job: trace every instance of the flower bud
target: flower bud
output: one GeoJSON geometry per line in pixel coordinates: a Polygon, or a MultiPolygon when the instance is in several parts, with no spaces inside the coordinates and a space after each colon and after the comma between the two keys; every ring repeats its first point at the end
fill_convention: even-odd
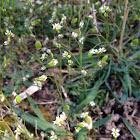
{"type": "Polygon", "coordinates": [[[58,60],[57,59],[53,59],[47,64],[51,67],[54,67],[58,62],[58,60]]]}
{"type": "Polygon", "coordinates": [[[108,57],[108,55],[105,55],[102,59],[102,61],[107,61],[108,57]]]}
{"type": "Polygon", "coordinates": [[[139,44],[138,43],[138,39],[136,39],[131,42],[135,45],[139,44]]]}
{"type": "Polygon", "coordinates": [[[18,94],[16,97],[16,102],[19,103],[21,102],[21,98],[18,94]]]}
{"type": "Polygon", "coordinates": [[[74,18],[71,23],[74,24],[76,24],[78,20],[77,18],[74,18]]]}
{"type": "Polygon", "coordinates": [[[90,116],[86,116],[85,119],[85,123],[89,124],[88,125],[87,129],[90,129],[88,130],[92,129],[92,120],[90,116]]]}
{"type": "Polygon", "coordinates": [[[35,45],[37,49],[41,49],[42,45],[40,42],[41,41],[36,41],[35,45]]]}

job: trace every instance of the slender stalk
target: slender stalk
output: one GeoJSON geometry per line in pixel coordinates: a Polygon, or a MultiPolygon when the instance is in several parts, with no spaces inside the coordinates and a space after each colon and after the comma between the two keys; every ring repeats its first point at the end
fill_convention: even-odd
{"type": "Polygon", "coordinates": [[[122,46],[124,33],[125,27],[126,22],[128,14],[127,6],[128,4],[128,0],[126,0],[125,3],[124,15],[123,22],[121,35],[119,45],[119,52],[121,56],[123,53],[122,46]]]}

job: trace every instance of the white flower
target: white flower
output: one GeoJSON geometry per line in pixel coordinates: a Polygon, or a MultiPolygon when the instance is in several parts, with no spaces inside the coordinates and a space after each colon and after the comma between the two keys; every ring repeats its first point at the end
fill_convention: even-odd
{"type": "Polygon", "coordinates": [[[12,97],[13,95],[15,97],[17,94],[14,90],[12,93],[12,97]]]}
{"type": "Polygon", "coordinates": [[[24,77],[22,78],[24,82],[25,81],[27,80],[27,77],[24,77]]]}
{"type": "Polygon", "coordinates": [[[99,52],[101,53],[106,52],[106,50],[103,46],[102,48],[99,48],[99,52]]]}
{"type": "Polygon", "coordinates": [[[42,71],[46,69],[46,67],[44,66],[42,67],[41,68],[42,71]]]}
{"type": "Polygon", "coordinates": [[[83,44],[85,38],[84,37],[80,37],[82,38],[79,38],[79,42],[82,44],[83,44]]]}
{"type": "Polygon", "coordinates": [[[64,56],[64,58],[68,56],[68,52],[66,51],[64,51],[62,55],[63,58],[64,56]]]}
{"type": "Polygon", "coordinates": [[[5,99],[5,96],[2,94],[0,94],[0,100],[2,103],[5,99]]]}
{"type": "Polygon", "coordinates": [[[64,112],[63,111],[61,115],[60,113],[60,117],[58,116],[57,116],[55,121],[53,121],[53,124],[61,126],[67,118],[64,112]]]}
{"type": "Polygon", "coordinates": [[[79,27],[82,28],[84,24],[84,23],[83,19],[79,24],[79,27]]]}
{"type": "Polygon", "coordinates": [[[27,74],[27,75],[24,76],[27,78],[31,77],[27,74]]]}
{"type": "Polygon", "coordinates": [[[45,53],[43,53],[41,57],[41,60],[44,61],[47,57],[48,55],[45,53]]]}
{"type": "Polygon", "coordinates": [[[9,41],[4,41],[4,45],[8,45],[9,43],[9,41]]]}
{"type": "Polygon", "coordinates": [[[88,74],[87,73],[87,71],[83,70],[81,70],[81,73],[84,75],[88,74]]]}
{"type": "Polygon", "coordinates": [[[58,31],[64,26],[59,25],[61,24],[60,23],[57,23],[53,24],[53,30],[58,31]]]}
{"type": "Polygon", "coordinates": [[[51,49],[47,49],[47,53],[51,53],[51,49]]]}
{"type": "Polygon", "coordinates": [[[52,130],[51,133],[50,140],[57,140],[57,136],[52,130]]]}
{"type": "Polygon", "coordinates": [[[57,135],[54,135],[50,137],[50,140],[57,140],[57,135]]]}
{"type": "Polygon", "coordinates": [[[42,1],[38,0],[36,2],[36,4],[40,4],[39,5],[43,3],[42,1]]]}
{"type": "Polygon", "coordinates": [[[93,19],[93,15],[90,15],[87,17],[93,19]]]}
{"type": "Polygon", "coordinates": [[[90,103],[90,107],[91,105],[92,107],[96,105],[94,101],[91,101],[90,103]]]}
{"type": "Polygon", "coordinates": [[[86,118],[84,117],[88,116],[88,112],[83,112],[85,113],[81,113],[80,117],[81,115],[81,118],[86,118]]]}
{"type": "Polygon", "coordinates": [[[9,32],[8,28],[5,33],[7,36],[11,36],[14,37],[14,35],[11,31],[11,29],[9,32]]]}
{"type": "Polygon", "coordinates": [[[43,44],[46,45],[48,43],[49,39],[50,38],[46,37],[43,44]]]}
{"type": "Polygon", "coordinates": [[[74,38],[74,39],[78,37],[78,34],[74,32],[72,32],[72,36],[71,34],[72,38],[74,38]]]}
{"type": "Polygon", "coordinates": [[[98,54],[100,52],[96,49],[92,49],[91,48],[90,53],[94,54],[98,54]]]}
{"type": "Polygon", "coordinates": [[[72,60],[68,60],[68,64],[71,65],[73,64],[73,61],[72,60]]]}
{"type": "Polygon", "coordinates": [[[59,38],[63,38],[65,36],[63,34],[59,34],[58,37],[59,38]]]}
{"type": "Polygon", "coordinates": [[[121,131],[118,129],[112,128],[112,133],[111,133],[115,139],[120,135],[119,132],[121,131]]]}
{"type": "Polygon", "coordinates": [[[100,10],[101,13],[111,12],[113,10],[108,7],[110,6],[106,6],[104,5],[102,6],[101,6],[99,10],[100,10]]]}

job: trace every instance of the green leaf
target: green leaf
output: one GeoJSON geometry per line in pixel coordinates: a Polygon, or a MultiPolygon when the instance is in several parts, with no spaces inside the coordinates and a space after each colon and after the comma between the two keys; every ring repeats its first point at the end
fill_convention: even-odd
{"type": "Polygon", "coordinates": [[[122,117],[121,117],[124,123],[127,127],[129,130],[133,135],[136,139],[136,140],[140,140],[140,135],[128,122],[122,117]]]}
{"type": "Polygon", "coordinates": [[[42,115],[37,105],[35,104],[33,99],[27,94],[27,98],[32,108],[36,114],[40,119],[41,120],[45,121],[46,123],[46,121],[42,115]]]}
{"type": "Polygon", "coordinates": [[[88,104],[93,100],[94,100],[97,95],[100,85],[104,77],[104,74],[95,84],[92,91],[88,94],[86,99],[81,102],[75,110],[74,113],[77,113],[85,107],[86,107],[87,103],[88,104]]]}
{"type": "Polygon", "coordinates": [[[93,127],[96,128],[102,125],[103,125],[111,119],[112,115],[109,116],[95,122],[94,124],[93,122],[93,127]]]}
{"type": "Polygon", "coordinates": [[[140,89],[133,89],[133,93],[136,98],[140,101],[140,89]]]}
{"type": "Polygon", "coordinates": [[[129,91],[129,95],[131,96],[132,95],[132,91],[131,78],[128,72],[129,71],[128,67],[126,67],[126,71],[124,77],[124,81],[126,81],[128,82],[125,82],[127,87],[128,87],[129,91]]]}
{"type": "Polygon", "coordinates": [[[6,63],[6,57],[4,55],[4,60],[3,65],[5,68],[7,64],[6,63]]]}
{"type": "Polygon", "coordinates": [[[34,126],[36,126],[37,123],[37,127],[44,131],[48,132],[53,131],[54,131],[56,135],[60,135],[63,136],[69,135],[69,132],[68,132],[62,127],[55,125],[52,124],[52,123],[45,121],[42,120],[38,118],[27,113],[23,113],[23,111],[19,109],[13,107],[13,111],[18,114],[21,118],[26,119],[24,120],[34,126]]]}

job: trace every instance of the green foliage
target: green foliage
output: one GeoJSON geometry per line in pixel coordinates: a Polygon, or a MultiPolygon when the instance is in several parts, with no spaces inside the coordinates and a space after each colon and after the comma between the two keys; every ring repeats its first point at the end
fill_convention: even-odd
{"type": "Polygon", "coordinates": [[[140,136],[140,134],[127,122],[122,116],[122,119],[125,125],[126,125],[129,130],[133,135],[136,139],[137,140],[139,140],[140,136]]]}
{"type": "MultiPolygon", "coordinates": [[[[6,99],[2,104],[6,105],[13,116],[12,116],[16,122],[15,124],[10,124],[5,121],[6,124],[10,131],[9,135],[2,131],[2,136],[8,136],[9,139],[17,134],[12,134],[13,129],[20,131],[19,138],[27,137],[26,135],[27,131],[25,121],[37,128],[45,132],[44,136],[38,136],[37,132],[32,132],[36,135],[32,139],[44,139],[45,136],[51,139],[51,136],[64,136],[64,139],[75,138],[78,140],[87,140],[90,136],[92,130],[87,130],[88,126],[83,127],[77,134],[73,129],[81,120],[78,113],[88,111],[89,113],[90,122],[92,122],[93,108],[97,106],[90,106],[92,105],[89,103],[93,101],[101,108],[114,98],[121,105],[130,97],[136,97],[140,102],[140,91],[139,87],[140,81],[140,68],[139,64],[140,58],[140,53],[139,48],[140,44],[139,40],[140,36],[139,32],[140,28],[139,24],[140,10],[139,0],[134,1],[130,0],[128,4],[130,8],[123,33],[122,25],[124,22],[125,1],[119,1],[115,0],[111,3],[100,1],[80,1],[76,0],[72,1],[52,1],[48,0],[42,1],[34,0],[36,1],[26,0],[22,1],[18,0],[1,0],[0,3],[0,93],[2,93],[6,99]],[[46,102],[53,103],[57,103],[54,116],[57,114],[54,124],[45,120],[35,101],[27,93],[27,98],[33,110],[37,117],[34,116],[19,109],[14,107],[13,109],[24,121],[20,122],[18,118],[14,116],[10,106],[14,97],[21,108],[24,109],[24,102],[22,105],[22,96],[18,95],[31,86],[33,84],[36,90],[43,93],[40,97],[41,99],[47,96],[46,102]],[[12,94],[13,90],[17,93],[16,98],[12,94]],[[116,93],[122,93],[120,98],[116,93]],[[11,129],[11,125],[15,125],[16,126],[11,129]],[[18,130],[18,126],[22,129],[18,130]]],[[[111,119],[111,115],[93,123],[94,129],[104,124],[111,119]]],[[[136,139],[138,139],[139,135],[124,118],[121,118],[136,139]]]]}

